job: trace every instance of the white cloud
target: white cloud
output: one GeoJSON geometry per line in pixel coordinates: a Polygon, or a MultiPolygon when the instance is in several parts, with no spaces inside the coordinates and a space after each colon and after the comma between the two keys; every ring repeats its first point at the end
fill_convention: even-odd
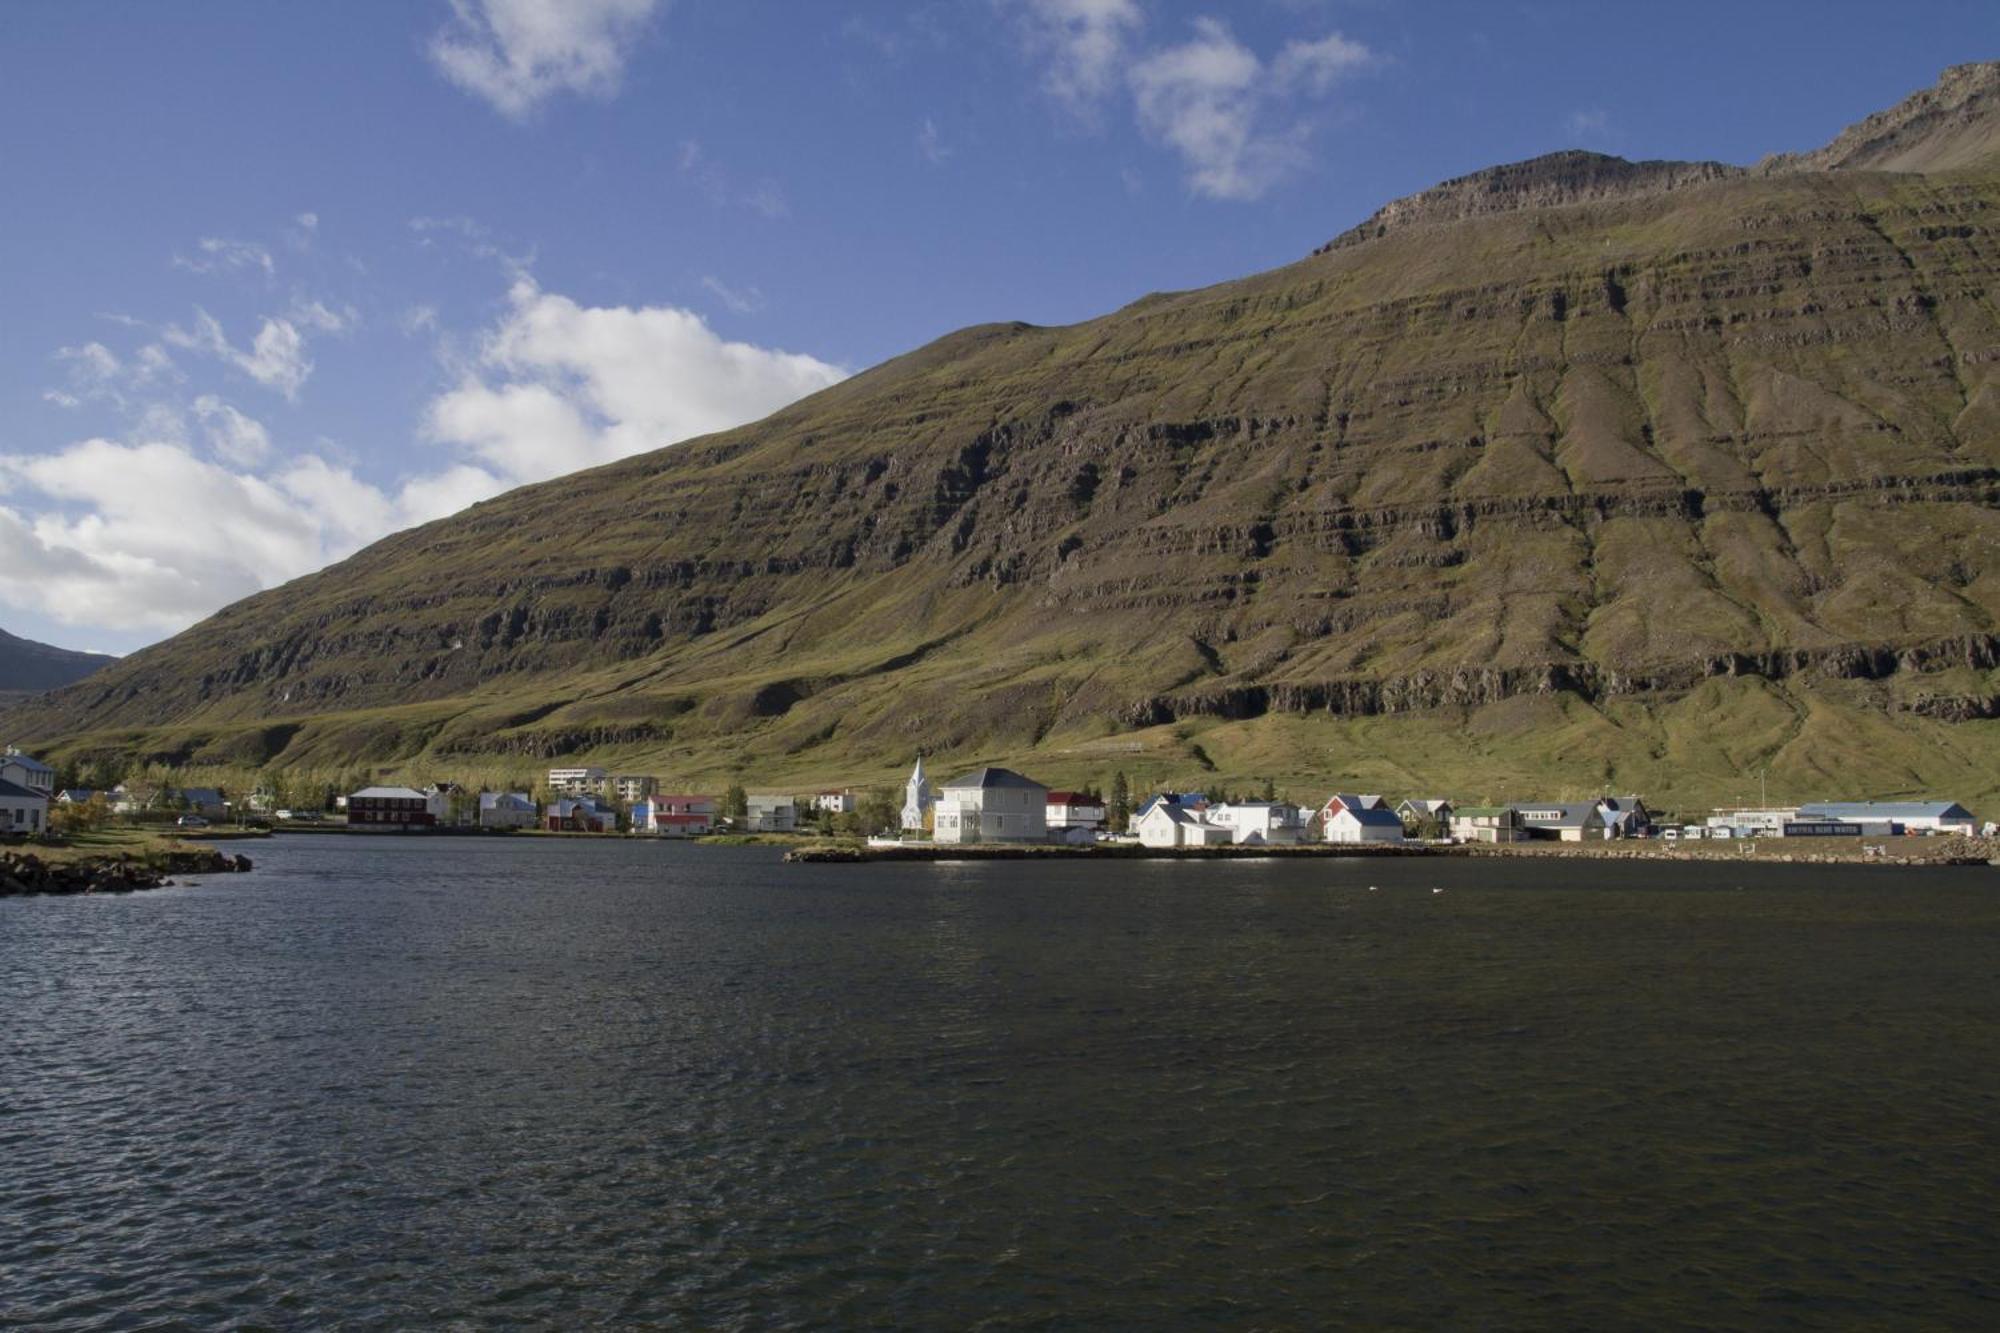
{"type": "Polygon", "coordinates": [[[564,92],[601,97],[615,95],[630,51],[658,6],[658,0],[452,0],[453,20],[431,40],[430,57],[449,81],[486,101],[505,116],[523,120],[548,98],[564,92]]]}
{"type": "Polygon", "coordinates": [[[275,260],[269,249],[255,243],[216,237],[205,237],[196,242],[200,255],[193,258],[176,255],[173,261],[174,265],[198,273],[209,273],[250,269],[261,271],[266,278],[275,277],[275,260]]]}
{"type": "Polygon", "coordinates": [[[954,150],[944,142],[942,132],[934,120],[927,117],[921,123],[916,140],[919,155],[927,162],[933,165],[942,165],[953,156],[954,150]]]}
{"type": "Polygon", "coordinates": [[[272,452],[268,430],[259,422],[212,394],[202,394],[194,400],[193,409],[202,423],[212,451],[222,461],[240,468],[250,468],[262,462],[272,452]]]}
{"type": "Polygon", "coordinates": [[[324,567],[391,531],[440,516],[502,490],[499,480],[468,466],[410,483],[391,496],[313,454],[296,459],[271,478],[205,461],[181,443],[150,439],[136,444],[91,438],[50,454],[18,459],[0,457],[0,493],[37,492],[57,504],[34,517],[0,505],[0,540],[18,577],[0,581],[0,601],[69,624],[173,632],[244,596],[324,567]]]}
{"type": "Polygon", "coordinates": [[[1612,137],[1612,128],[1609,114],[1601,109],[1591,108],[1572,111],[1565,119],[1563,129],[1567,137],[1574,141],[1605,141],[1612,137]]]}
{"type": "Polygon", "coordinates": [[[179,378],[178,370],[164,348],[156,343],[147,343],[125,360],[100,342],[92,341],[79,346],[59,348],[54,358],[65,367],[66,388],[46,390],[43,398],[62,407],[75,409],[89,402],[105,402],[123,411],[129,406],[129,393],[179,378]]]}
{"type": "Polygon", "coordinates": [[[756,183],[743,198],[744,204],[768,219],[777,220],[789,215],[789,202],[781,185],[774,179],[766,178],[756,183]]]}
{"type": "Polygon", "coordinates": [[[1144,26],[1144,14],[1137,0],[1024,0],[1030,46],[1049,58],[1043,84],[1049,93],[1073,111],[1085,113],[1115,88],[1126,61],[1130,39],[1144,26]]]}
{"type": "Polygon", "coordinates": [[[435,332],[439,323],[439,311],[434,305],[420,304],[407,307],[399,318],[398,324],[404,334],[411,336],[421,333],[435,332]]]}
{"type": "MultiPolygon", "coordinates": [[[[842,379],[844,371],[813,358],[724,340],[693,311],[666,307],[589,307],[519,277],[512,285],[507,313],[484,335],[457,385],[433,400],[420,424],[421,433],[452,451],[388,483],[360,477],[331,442],[285,456],[262,423],[218,394],[131,396],[132,428],[124,439],[90,438],[42,454],[0,456],[0,542],[15,578],[0,581],[0,601],[68,624],[134,631],[174,632],[233,600],[326,566],[393,531],[442,517],[523,482],[543,479],[746,422],[842,379]]],[[[247,348],[230,343],[216,319],[198,308],[189,329],[169,328],[162,336],[283,391],[295,391],[310,371],[306,339],[354,327],[354,312],[305,301],[265,321],[247,348]]],[[[144,377],[164,378],[173,365],[157,342],[125,355],[97,342],[61,353],[79,391],[127,392],[144,377]]]]}
{"type": "Polygon", "coordinates": [[[731,287],[713,275],[706,275],[701,280],[701,285],[717,297],[731,311],[740,314],[754,313],[763,310],[766,304],[764,295],[754,286],[739,290],[731,287]]]}
{"type": "Polygon", "coordinates": [[[99,385],[116,381],[124,368],[120,358],[102,343],[92,341],[77,347],[62,347],[56,354],[58,359],[67,362],[74,380],[85,385],[99,385]]]}
{"type": "Polygon", "coordinates": [[[1304,91],[1316,96],[1325,95],[1339,77],[1367,66],[1374,60],[1373,52],[1360,43],[1334,32],[1316,41],[1293,41],[1286,44],[1272,64],[1273,75],[1279,89],[1304,91]]]}
{"type": "Polygon", "coordinates": [[[700,140],[687,139],[680,142],[677,154],[677,167],[713,206],[720,208],[745,207],[771,220],[782,219],[790,213],[789,201],[781,183],[774,178],[765,177],[746,188],[718,163],[709,158],[700,140]]]}
{"type": "Polygon", "coordinates": [[[457,446],[510,482],[535,481],[749,422],[844,378],[844,371],[814,358],[723,340],[695,312],[671,307],[587,307],[521,278],[511,288],[511,312],[488,336],[474,371],[431,405],[426,431],[433,440],[457,446]]]}
{"type": "Polygon", "coordinates": [[[1323,95],[1338,76],[1373,59],[1365,47],[1334,34],[1314,42],[1290,42],[1268,66],[1218,19],[1196,19],[1191,40],[1152,52],[1131,69],[1129,80],[1141,129],[1182,156],[1193,191],[1217,199],[1248,200],[1257,198],[1305,163],[1308,129],[1301,123],[1273,129],[1267,123],[1272,106],[1290,95],[1323,95]]]}
{"type": "Polygon", "coordinates": [[[197,306],[192,329],[170,326],[161,334],[166,343],[212,357],[239,370],[258,383],[293,400],[314,368],[307,352],[307,332],[344,333],[353,327],[357,318],[352,310],[337,312],[318,302],[296,304],[284,315],[265,318],[247,349],[232,345],[216,318],[197,306]]]}

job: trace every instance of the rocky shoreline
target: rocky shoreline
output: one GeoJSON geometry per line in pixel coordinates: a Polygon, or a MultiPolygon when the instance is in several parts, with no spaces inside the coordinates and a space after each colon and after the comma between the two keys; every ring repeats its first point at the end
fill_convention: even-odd
{"type": "Polygon", "coordinates": [[[125,855],[52,863],[30,854],[0,853],[0,897],[57,894],[124,893],[173,885],[173,875],[240,873],[252,870],[251,859],[241,855],[229,856],[213,849],[163,851],[142,857],[125,855]]]}
{"type": "Polygon", "coordinates": [[[1893,839],[1878,852],[1861,845],[1830,849],[1821,842],[1791,839],[1793,850],[1777,851],[1778,840],[1767,840],[1763,850],[1752,851],[1749,843],[1696,851],[1658,840],[1575,843],[1534,842],[1499,846],[1487,844],[1325,844],[1152,848],[1130,844],[1103,844],[1083,846],[981,844],[958,845],[924,844],[884,847],[844,844],[797,847],[786,853],[786,862],[813,864],[987,860],[1025,860],[1051,857],[1104,859],[1359,858],[1426,856],[1473,858],[1551,857],[1572,859],[1669,861],[1692,864],[1815,864],[1905,867],[2000,865],[2000,840],[1954,838],[1917,840],[1909,850],[1889,850],[1905,840],[1893,839]]]}

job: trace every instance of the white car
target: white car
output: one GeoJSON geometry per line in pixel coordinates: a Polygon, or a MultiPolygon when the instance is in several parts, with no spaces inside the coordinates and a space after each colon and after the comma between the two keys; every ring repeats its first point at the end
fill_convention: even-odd
{"type": "Polygon", "coordinates": [[[211,822],[203,816],[192,814],[180,816],[177,822],[177,826],[183,828],[208,828],[211,822]]]}

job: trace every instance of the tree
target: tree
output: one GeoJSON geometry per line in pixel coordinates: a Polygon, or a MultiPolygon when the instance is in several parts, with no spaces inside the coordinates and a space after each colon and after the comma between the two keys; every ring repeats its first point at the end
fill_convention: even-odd
{"type": "Polygon", "coordinates": [[[1263,786],[1263,800],[1267,803],[1277,800],[1274,783],[1271,778],[1266,777],[1263,786]]]}
{"type": "Polygon", "coordinates": [[[1130,789],[1126,775],[1120,770],[1113,774],[1110,799],[1107,815],[1109,826],[1114,832],[1126,832],[1131,813],[1131,802],[1130,789]]]}
{"type": "Polygon", "coordinates": [[[726,818],[737,821],[745,820],[748,816],[747,794],[740,782],[732,782],[726,791],[723,800],[723,813],[726,818]]]}
{"type": "Polygon", "coordinates": [[[857,804],[857,814],[860,828],[867,833],[887,833],[894,829],[900,816],[900,808],[895,790],[888,788],[872,788],[863,795],[857,804]]]}

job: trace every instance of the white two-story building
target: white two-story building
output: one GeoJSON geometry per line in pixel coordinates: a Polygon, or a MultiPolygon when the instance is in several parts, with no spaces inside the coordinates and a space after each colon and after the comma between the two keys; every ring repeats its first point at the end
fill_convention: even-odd
{"type": "Polygon", "coordinates": [[[1020,842],[1048,842],[1047,802],[1048,788],[1006,768],[986,767],[945,783],[934,809],[934,840],[941,843],[1020,842]]]}

